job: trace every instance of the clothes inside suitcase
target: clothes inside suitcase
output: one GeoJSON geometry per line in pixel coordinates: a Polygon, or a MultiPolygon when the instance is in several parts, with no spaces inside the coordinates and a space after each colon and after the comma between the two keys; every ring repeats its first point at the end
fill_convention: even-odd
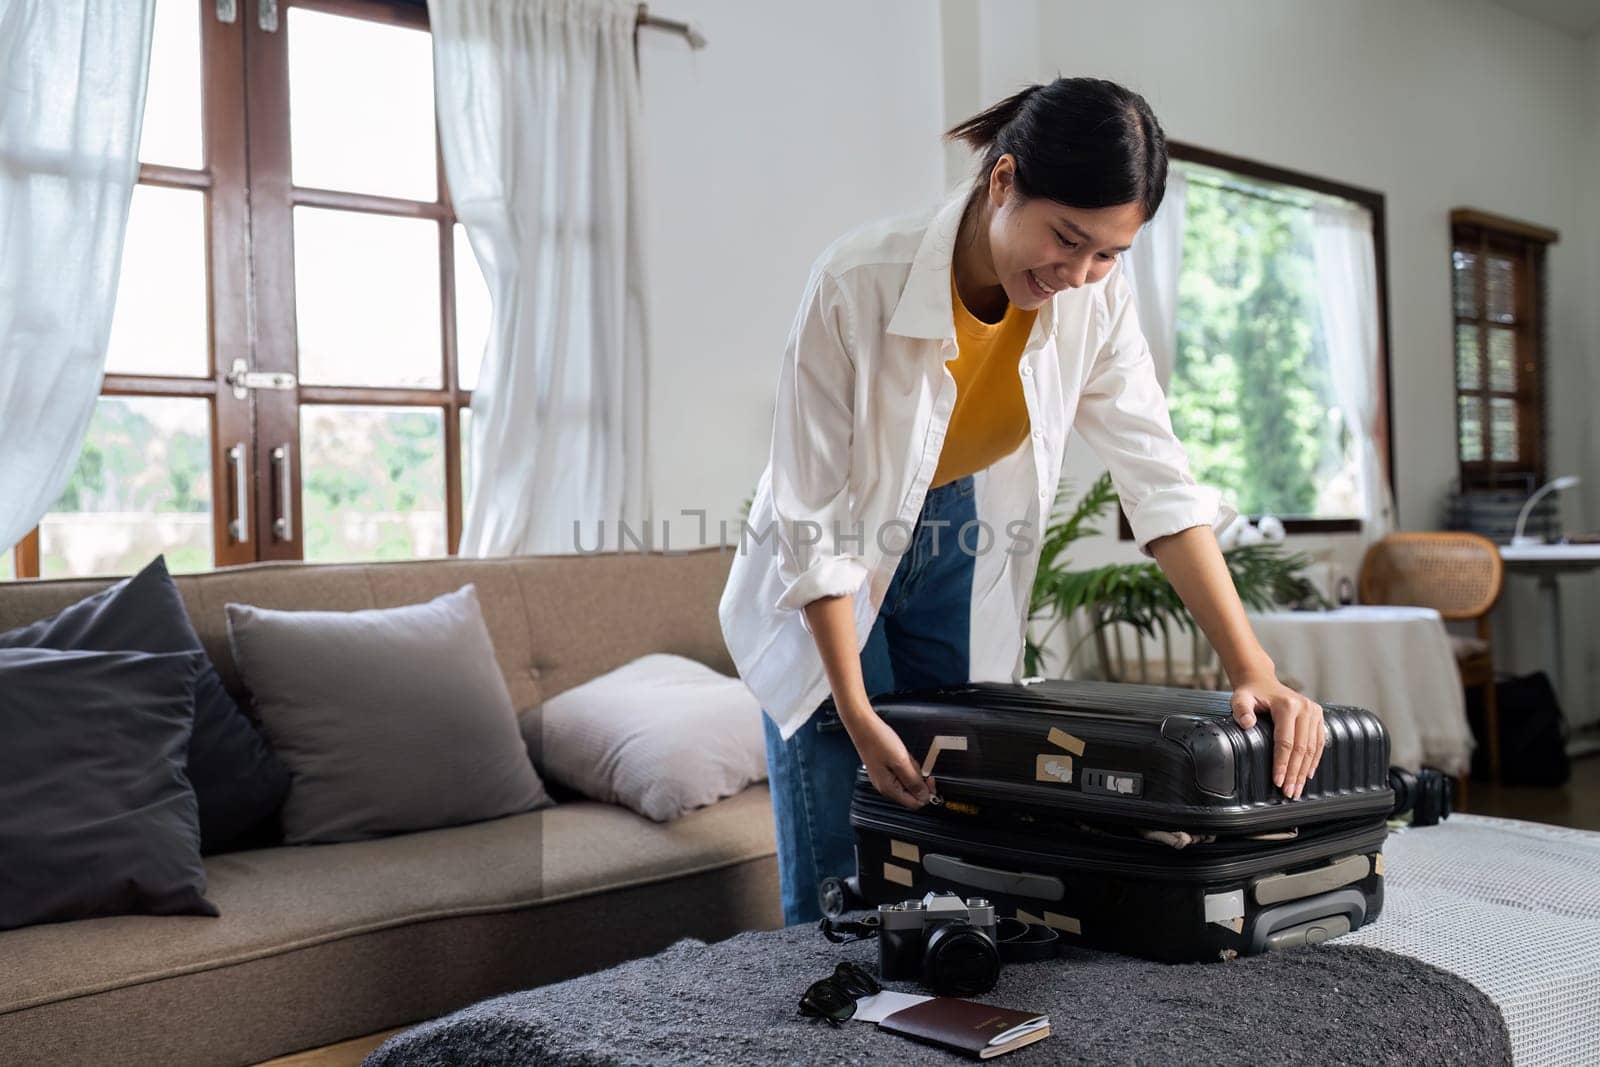
{"type": "Polygon", "coordinates": [[[1362,709],[1325,705],[1328,745],[1300,800],[1288,801],[1271,782],[1272,734],[1269,716],[1248,732],[1235,725],[1227,694],[1105,683],[1046,681],[1032,684],[981,683],[879,697],[873,705],[936,780],[941,803],[912,812],[877,795],[862,772],[852,802],[860,895],[868,904],[887,903],[940,889],[988,897],[1005,913],[1048,924],[1083,944],[1159,959],[1204,960],[1323,940],[1372,921],[1382,908],[1382,846],[1394,800],[1388,785],[1388,739],[1377,717],[1362,709]]]}

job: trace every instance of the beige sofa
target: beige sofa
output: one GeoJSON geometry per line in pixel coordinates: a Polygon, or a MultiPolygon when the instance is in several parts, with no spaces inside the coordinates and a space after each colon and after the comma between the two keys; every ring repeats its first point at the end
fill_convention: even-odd
{"type": "MultiPolygon", "coordinates": [[[[255,1062],[430,1018],[494,994],[557,980],[653,952],[683,937],[718,939],[741,931],[782,925],[767,788],[758,786],[669,824],[657,825],[618,807],[573,799],[543,811],[466,826],[358,843],[262,849],[208,857],[209,894],[221,918],[123,916],[0,931],[0,1063],[234,1064],[255,1062]]],[[[228,600],[283,609],[351,610],[419,602],[475,581],[506,683],[519,710],[651,651],[683,654],[732,674],[715,610],[732,554],[713,549],[675,555],[641,553],[331,566],[265,563],[177,579],[191,616],[226,684],[241,696],[226,639],[223,606],[228,600]]],[[[108,584],[105,580],[0,583],[0,631],[44,617],[108,584]]]]}

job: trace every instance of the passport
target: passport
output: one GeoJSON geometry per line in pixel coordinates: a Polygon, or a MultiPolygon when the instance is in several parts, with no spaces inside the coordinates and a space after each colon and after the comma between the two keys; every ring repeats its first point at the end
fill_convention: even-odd
{"type": "Polygon", "coordinates": [[[992,1058],[1048,1037],[1050,1033],[1048,1015],[993,1006],[957,998],[937,997],[891,1014],[878,1023],[881,1029],[982,1059],[992,1058]]]}

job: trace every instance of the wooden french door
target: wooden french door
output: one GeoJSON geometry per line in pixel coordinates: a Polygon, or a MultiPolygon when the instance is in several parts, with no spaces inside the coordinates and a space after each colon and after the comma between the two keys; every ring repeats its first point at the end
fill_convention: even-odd
{"type": "Polygon", "coordinates": [[[341,560],[453,554],[460,540],[465,428],[488,316],[481,278],[451,209],[437,146],[426,5],[408,0],[159,0],[140,172],[101,407],[70,488],[52,514],[16,548],[0,578],[126,572],[159,550],[178,571],[264,560],[341,560]]]}

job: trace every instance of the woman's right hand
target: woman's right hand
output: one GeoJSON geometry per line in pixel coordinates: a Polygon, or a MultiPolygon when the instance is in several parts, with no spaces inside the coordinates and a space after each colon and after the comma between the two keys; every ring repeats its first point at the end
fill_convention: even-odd
{"type": "Polygon", "coordinates": [[[934,794],[934,780],[923,777],[900,738],[868,704],[848,711],[841,709],[840,718],[861,758],[871,783],[880,794],[914,811],[927,804],[934,794]]]}

